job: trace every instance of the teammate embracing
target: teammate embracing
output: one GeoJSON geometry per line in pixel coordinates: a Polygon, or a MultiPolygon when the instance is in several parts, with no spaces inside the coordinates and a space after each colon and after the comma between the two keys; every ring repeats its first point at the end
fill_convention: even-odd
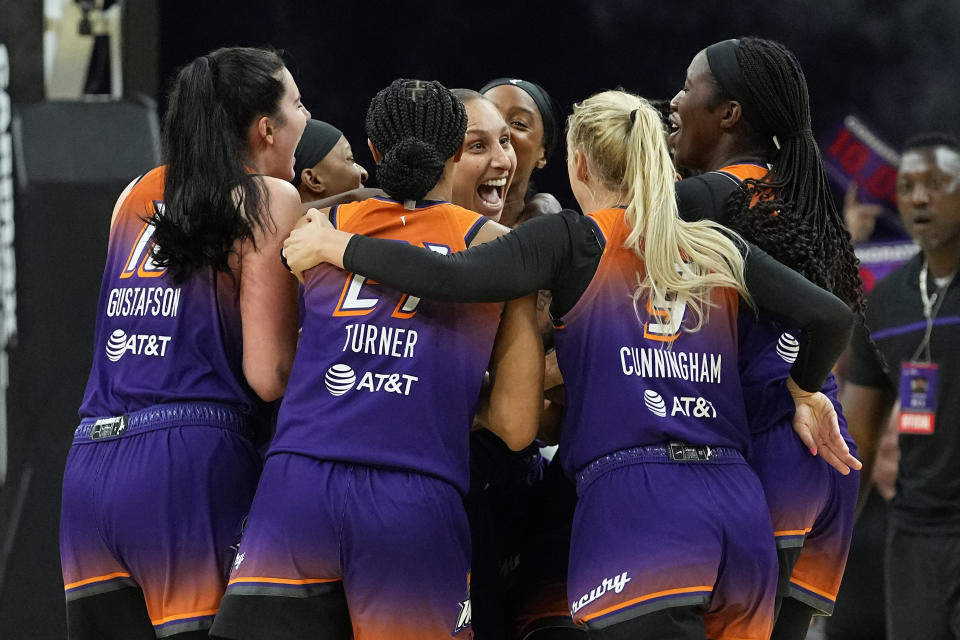
{"type": "Polygon", "coordinates": [[[137,179],[120,195],[112,220],[96,330],[94,359],[64,477],[60,535],[60,548],[70,639],[206,638],[223,593],[231,549],[254,492],[261,467],[256,440],[265,436],[268,403],[283,395],[297,342],[296,284],[275,258],[282,242],[300,216],[299,197],[288,181],[293,175],[293,153],[309,116],[291,75],[275,51],[230,47],[193,60],[178,73],[164,122],[164,164],[137,179]]]}
{"type": "MultiPolygon", "coordinates": [[[[226,595],[212,634],[229,638],[336,638],[417,639],[472,637],[470,591],[470,537],[462,498],[468,486],[468,436],[486,369],[490,372],[489,422],[513,449],[525,448],[535,436],[541,403],[543,357],[532,296],[502,306],[426,302],[368,278],[324,265],[302,273],[307,308],[299,350],[226,595]]],[[[390,244],[416,244],[439,254],[459,251],[506,231],[483,216],[451,204],[451,169],[461,150],[467,119],[462,103],[438,82],[400,79],[378,93],[370,103],[365,124],[380,186],[388,195],[331,208],[329,218],[337,228],[381,236],[390,244]]]]}
{"type": "Polygon", "coordinates": [[[433,299],[497,301],[548,287],[552,291],[559,363],[567,386],[567,403],[558,456],[579,491],[571,544],[567,595],[572,617],[595,638],[766,639],[772,628],[777,565],[768,511],[759,482],[742,455],[750,440],[737,368],[738,296],[749,297],[763,310],[803,328],[789,384],[802,426],[816,432],[810,445],[826,455],[832,446],[838,465],[853,462],[837,433],[833,407],[818,389],[846,343],[853,315],[839,300],[751,247],[745,259],[737,245],[712,222],[685,223],[678,219],[673,168],[657,112],[642,99],[618,90],[594,95],[575,107],[567,134],[569,179],[585,217],[571,211],[536,218],[498,239],[465,252],[445,256],[328,228],[314,215],[284,243],[291,266],[296,272],[323,259],[433,299]]]}
{"type": "MultiPolygon", "coordinates": [[[[672,99],[671,138],[677,164],[704,174],[677,183],[681,215],[688,219],[708,218],[724,224],[854,308],[862,305],[857,263],[850,240],[833,200],[810,124],[809,100],[805,78],[796,58],[780,44],[757,38],[721,41],[698,53],[688,67],[683,89],[672,99]]],[[[849,549],[858,485],[858,472],[842,476],[809,455],[792,431],[793,405],[785,386],[797,354],[796,329],[790,322],[758,322],[746,316],[739,324],[747,339],[741,343],[741,372],[753,440],[750,461],[762,481],[771,512],[780,560],[779,599],[783,599],[773,637],[778,640],[804,639],[813,613],[831,614],[849,549]]],[[[836,380],[830,374],[822,390],[836,407],[844,437],[851,449],[855,447],[839,407],[836,380]]]]}

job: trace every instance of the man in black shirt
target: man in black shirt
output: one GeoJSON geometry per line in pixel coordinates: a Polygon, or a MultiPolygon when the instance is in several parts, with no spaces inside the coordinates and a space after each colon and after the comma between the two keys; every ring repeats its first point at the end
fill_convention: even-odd
{"type": "Polygon", "coordinates": [[[851,433],[856,437],[864,466],[863,478],[869,478],[876,442],[894,405],[900,407],[900,457],[896,494],[892,502],[886,549],[887,628],[890,639],[960,639],[960,284],[953,280],[960,264],[960,142],[947,136],[932,133],[909,140],[899,165],[897,185],[898,208],[908,231],[922,250],[916,257],[881,281],[871,294],[866,318],[876,350],[863,331],[854,336],[849,382],[841,398],[851,433]]]}

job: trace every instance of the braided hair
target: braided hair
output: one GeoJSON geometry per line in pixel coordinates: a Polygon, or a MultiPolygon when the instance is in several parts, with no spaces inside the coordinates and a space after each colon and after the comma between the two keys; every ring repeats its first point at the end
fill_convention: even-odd
{"type": "Polygon", "coordinates": [[[463,104],[437,81],[397,79],[388,87],[378,92],[369,105],[366,117],[366,133],[373,145],[384,157],[377,166],[376,174],[379,185],[390,197],[402,201],[419,200],[436,185],[442,175],[446,161],[455,154],[462,144],[467,124],[467,117],[463,104]]]}
{"type": "Polygon", "coordinates": [[[808,90],[804,74],[795,56],[781,44],[758,38],[748,37],[739,39],[737,59],[743,73],[750,100],[761,123],[749,122],[748,135],[773,136],[778,149],[773,152],[774,169],[761,179],[747,179],[728,201],[729,226],[775,258],[854,307],[862,318],[863,311],[862,286],[851,238],[833,199],[817,145],[812,133],[808,90]]]}

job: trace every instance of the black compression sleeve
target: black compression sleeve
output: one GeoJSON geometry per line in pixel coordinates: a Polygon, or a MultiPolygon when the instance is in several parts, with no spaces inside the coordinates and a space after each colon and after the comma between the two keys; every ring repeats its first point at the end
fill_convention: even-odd
{"type": "Polygon", "coordinates": [[[790,375],[803,390],[819,391],[831,369],[849,342],[855,316],[844,302],[832,294],[811,283],[799,274],[778,262],[757,247],[750,245],[745,272],[747,287],[762,316],[801,330],[799,352],[790,375]]]}
{"type": "Polygon", "coordinates": [[[696,221],[704,219],[713,220],[721,224],[727,224],[728,218],[726,209],[729,196],[740,187],[737,182],[728,176],[714,172],[681,180],[676,185],[676,192],[680,217],[687,221],[696,221]]]}
{"type": "Polygon", "coordinates": [[[399,242],[356,235],[349,242],[344,255],[344,268],[416,296],[440,301],[487,302],[511,300],[539,290],[552,288],[562,270],[570,261],[571,242],[569,226],[561,214],[538,216],[504,236],[461,252],[444,255],[399,242]]]}

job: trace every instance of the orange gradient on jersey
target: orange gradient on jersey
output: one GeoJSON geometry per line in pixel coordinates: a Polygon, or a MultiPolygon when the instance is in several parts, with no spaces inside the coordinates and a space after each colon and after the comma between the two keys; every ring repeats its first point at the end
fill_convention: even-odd
{"type": "Polygon", "coordinates": [[[130,574],[125,571],[120,571],[80,580],[65,584],[64,588],[65,591],[79,587],[86,586],[100,582],[104,582],[112,580],[116,578],[123,577],[129,578],[130,574]]]}
{"type": "Polygon", "coordinates": [[[773,627],[773,610],[771,597],[770,615],[766,616],[755,612],[725,610],[715,614],[708,614],[704,616],[707,635],[711,640],[769,640],[773,627]]]}
{"type": "MultiPolygon", "coordinates": [[[[723,167],[717,171],[735,176],[738,180],[743,181],[749,179],[761,180],[770,172],[767,168],[753,164],[739,164],[723,167]]],[[[760,199],[760,194],[755,194],[751,200],[750,206],[753,207],[760,199]]],[[[770,198],[773,194],[769,192],[764,192],[764,199],[770,198]]],[[[775,211],[772,216],[776,217],[778,215],[775,211]]]]}
{"type": "Polygon", "coordinates": [[[835,601],[842,578],[845,565],[846,553],[841,553],[839,540],[834,541],[835,548],[831,550],[822,548],[828,545],[828,541],[812,541],[808,540],[804,547],[791,575],[791,582],[804,589],[820,596],[831,602],[835,601]]]}
{"type": "Polygon", "coordinates": [[[712,591],[712,585],[702,585],[698,586],[676,588],[663,590],[636,597],[582,617],[582,620],[586,622],[628,607],[648,602],[662,597],[679,595],[708,594],[712,591]]]}
{"type": "Polygon", "coordinates": [[[209,562],[189,570],[160,569],[150,572],[149,579],[140,582],[143,591],[149,617],[153,625],[157,626],[204,617],[212,617],[216,614],[226,587],[225,580],[217,569],[215,560],[211,557],[209,562]]]}

